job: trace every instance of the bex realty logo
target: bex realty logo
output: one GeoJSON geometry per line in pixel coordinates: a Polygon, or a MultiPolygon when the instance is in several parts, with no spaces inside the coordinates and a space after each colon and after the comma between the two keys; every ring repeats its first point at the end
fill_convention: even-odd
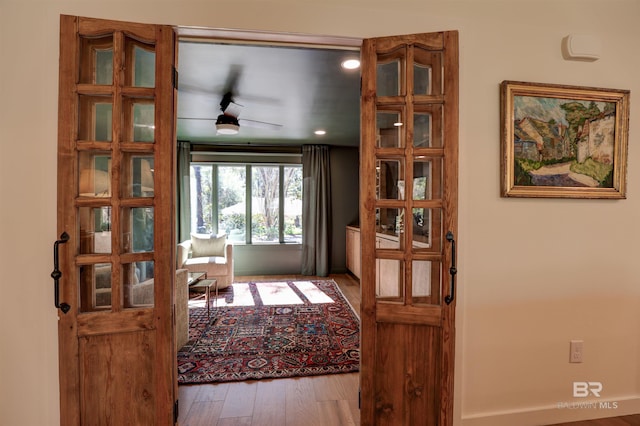
{"type": "MultiPolygon", "coordinates": [[[[565,402],[557,402],[557,408],[562,409],[617,409],[619,403],[615,401],[585,399],[581,399],[577,401],[565,402]]],[[[603,390],[603,383],[596,381],[580,381],[576,382],[573,382],[573,398],[588,398],[590,397],[601,398],[603,390]]]]}
{"type": "Polygon", "coordinates": [[[573,382],[573,397],[585,398],[591,395],[596,397],[600,397],[600,393],[603,388],[602,382],[573,382]]]}

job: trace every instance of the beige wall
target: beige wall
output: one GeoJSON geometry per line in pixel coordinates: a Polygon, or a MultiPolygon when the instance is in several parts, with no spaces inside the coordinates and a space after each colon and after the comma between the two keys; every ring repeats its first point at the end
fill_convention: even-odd
{"type": "Polygon", "coordinates": [[[633,95],[640,93],[640,3],[634,0],[407,1],[255,1],[61,1],[0,0],[0,257],[2,276],[0,283],[0,423],[4,425],[58,425],[57,314],[52,305],[51,252],[56,235],[56,159],[58,41],[58,15],[62,13],[152,23],[310,33],[360,37],[456,29],[460,31],[460,159],[459,286],[455,408],[457,425],[534,425],[556,421],[640,412],[640,289],[637,270],[640,229],[636,220],[640,207],[640,151],[637,146],[640,118],[633,95]],[[504,79],[631,89],[632,95],[627,201],[506,199],[499,198],[499,83],[504,79]],[[604,387],[601,399],[618,402],[618,410],[556,409],[557,402],[572,402],[571,387],[574,380],[601,381],[604,387]],[[564,61],[561,56],[560,42],[568,33],[590,32],[603,42],[602,59],[593,63],[564,61]],[[568,364],[569,339],[584,339],[585,363],[568,364]]]}

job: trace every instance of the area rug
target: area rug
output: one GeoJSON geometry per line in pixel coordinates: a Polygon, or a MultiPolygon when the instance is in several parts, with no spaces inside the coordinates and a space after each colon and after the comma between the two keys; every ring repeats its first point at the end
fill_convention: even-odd
{"type": "Polygon", "coordinates": [[[220,292],[216,307],[211,308],[211,318],[207,317],[206,308],[201,304],[189,309],[189,342],[178,351],[178,384],[209,383],[353,372],[359,369],[359,319],[333,280],[292,281],[237,283],[220,292]]]}

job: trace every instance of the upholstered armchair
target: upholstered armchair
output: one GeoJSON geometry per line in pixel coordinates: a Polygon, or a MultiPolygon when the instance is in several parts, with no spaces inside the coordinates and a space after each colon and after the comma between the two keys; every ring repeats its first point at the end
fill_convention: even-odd
{"type": "Polygon", "coordinates": [[[219,289],[226,288],[233,283],[234,277],[233,245],[226,240],[226,235],[215,236],[209,235],[197,235],[193,234],[190,239],[180,243],[177,249],[177,267],[187,269],[191,272],[206,272],[208,280],[215,278],[219,289]]]}
{"type": "MultiPolygon", "coordinates": [[[[188,339],[189,318],[188,311],[188,269],[177,269],[175,283],[176,288],[175,292],[176,316],[176,346],[178,350],[187,343],[188,339]]],[[[126,297],[132,306],[152,306],[154,302],[154,279],[152,278],[141,282],[134,282],[133,284],[126,286],[126,297]]]]}

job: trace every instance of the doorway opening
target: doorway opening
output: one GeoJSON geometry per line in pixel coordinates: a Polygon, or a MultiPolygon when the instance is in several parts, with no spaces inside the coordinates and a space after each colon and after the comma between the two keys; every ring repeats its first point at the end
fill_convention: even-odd
{"type": "MultiPolygon", "coordinates": [[[[329,144],[333,149],[341,170],[336,174],[344,174],[345,165],[358,158],[360,139],[360,71],[340,69],[340,62],[359,57],[360,39],[283,34],[250,33],[230,31],[179,29],[177,137],[179,143],[189,143],[191,164],[210,164],[212,168],[252,164],[271,164],[298,152],[303,144],[329,144]]],[[[299,378],[197,385],[179,385],[180,422],[217,418],[252,418],[253,422],[270,420],[299,419],[303,421],[311,416],[325,419],[350,418],[359,425],[358,393],[359,373],[299,378]],[[294,412],[274,413],[273,406],[284,406],[287,399],[294,412]]],[[[266,244],[254,243],[246,234],[234,243],[234,258],[240,273],[239,280],[291,278],[305,279],[328,278],[300,276],[295,252],[291,257],[292,241],[271,241],[266,244]],[[264,264],[275,265],[276,272],[251,269],[250,265],[264,264]],[[266,257],[268,261],[256,263],[256,255],[266,257]]],[[[334,226],[336,256],[342,256],[341,273],[331,275],[358,313],[360,299],[359,282],[344,271],[345,253],[345,226],[357,223],[359,211],[358,198],[351,193],[338,195],[351,200],[337,216],[334,226]]],[[[219,194],[221,182],[214,176],[211,180],[212,188],[205,199],[190,200],[191,212],[186,220],[178,219],[178,223],[188,223],[189,228],[180,230],[177,239],[182,240],[204,223],[206,232],[221,233],[225,208],[212,194],[219,194]]],[[[358,168],[351,167],[352,178],[357,192],[358,168]]],[[[178,217],[186,211],[179,208],[178,217]]]]}

